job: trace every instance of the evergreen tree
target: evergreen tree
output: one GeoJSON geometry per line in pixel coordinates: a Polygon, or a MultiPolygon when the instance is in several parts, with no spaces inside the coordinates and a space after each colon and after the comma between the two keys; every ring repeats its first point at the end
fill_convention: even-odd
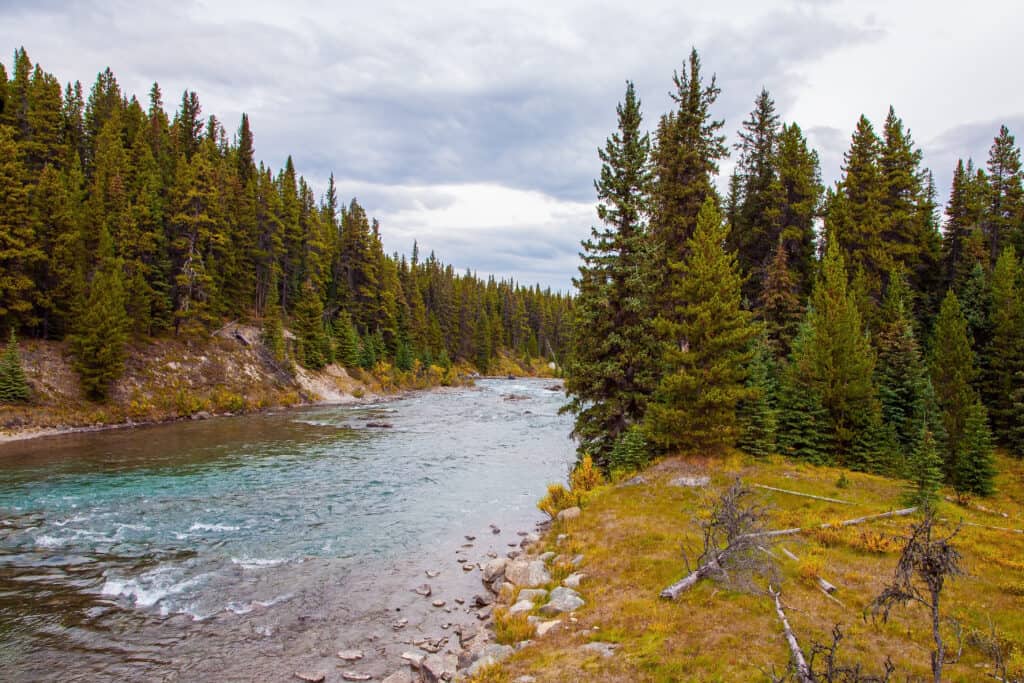
{"type": "Polygon", "coordinates": [[[14,140],[10,127],[0,125],[0,322],[11,328],[34,323],[33,308],[33,294],[34,286],[32,275],[36,265],[42,258],[37,246],[30,209],[26,172],[20,160],[19,146],[14,140]]]}
{"type": "Polygon", "coordinates": [[[649,136],[640,132],[641,110],[632,83],[628,83],[624,101],[617,108],[619,127],[599,153],[602,163],[600,178],[595,183],[599,202],[597,211],[603,227],[591,229],[591,238],[583,243],[582,263],[576,285],[579,293],[575,303],[575,341],[565,388],[571,399],[567,409],[576,414],[574,432],[581,453],[589,453],[600,467],[608,468],[610,450],[628,428],[641,420],[656,382],[658,352],[651,322],[652,294],[649,281],[650,261],[646,224],[649,183],[649,136]]]}
{"type": "Polygon", "coordinates": [[[931,358],[931,376],[947,439],[945,470],[946,479],[959,491],[981,492],[986,470],[985,464],[991,456],[986,447],[989,439],[987,417],[972,384],[977,374],[974,355],[968,338],[967,325],[955,293],[949,292],[943,302],[936,320],[931,358]]]}
{"type": "Polygon", "coordinates": [[[791,342],[796,333],[803,314],[803,310],[794,273],[789,269],[787,251],[784,242],[780,239],[765,274],[764,284],[760,296],[758,315],[765,323],[768,345],[777,357],[783,358],[788,355],[791,342]]]}
{"type": "Polygon", "coordinates": [[[676,91],[670,94],[678,108],[660,119],[657,131],[657,143],[652,154],[654,172],[652,234],[663,250],[656,272],[669,273],[668,262],[682,262],[686,243],[694,233],[698,215],[707,197],[716,195],[711,179],[718,173],[718,161],[728,155],[721,132],[723,121],[711,119],[710,109],[720,93],[714,75],[706,86],[702,81],[701,62],[695,49],[692,49],[686,67],[672,76],[676,91]]]}
{"type": "Polygon", "coordinates": [[[751,343],[760,331],[751,314],[741,308],[741,278],[735,255],[725,250],[726,229],[713,197],[708,196],[701,210],[693,236],[687,241],[685,261],[670,266],[681,275],[669,297],[676,303],[670,318],[659,318],[658,324],[664,340],[663,361],[666,370],[645,416],[646,431],[651,441],[665,449],[715,450],[735,444],[739,431],[736,409],[740,401],[756,398],[756,392],[747,386],[747,368],[752,356],[751,343]]]}
{"type": "Polygon", "coordinates": [[[1014,136],[1010,135],[1007,127],[1003,125],[991,148],[988,163],[988,193],[989,203],[984,225],[989,249],[990,263],[994,264],[1004,248],[1013,244],[1020,236],[1024,219],[1024,189],[1022,177],[1020,149],[1016,146],[1014,136]]]}
{"type": "Polygon", "coordinates": [[[896,268],[905,272],[918,291],[925,272],[929,230],[931,218],[925,204],[927,199],[924,182],[927,176],[920,168],[922,153],[915,147],[911,135],[890,105],[884,127],[878,162],[881,176],[882,237],[888,270],[884,273],[887,281],[896,268]]]}
{"type": "Polygon", "coordinates": [[[1013,438],[1018,425],[1024,420],[1024,414],[1015,405],[1015,397],[1021,388],[1020,373],[1024,371],[1024,272],[1013,248],[1008,246],[999,257],[992,272],[991,289],[991,338],[985,350],[982,387],[991,420],[992,429],[999,441],[1019,455],[1024,455],[1024,445],[1013,438]]]}
{"type": "Polygon", "coordinates": [[[983,496],[991,495],[994,491],[994,483],[995,473],[991,434],[988,424],[987,413],[980,400],[975,400],[968,408],[965,418],[963,437],[956,450],[951,484],[959,495],[972,494],[983,496]]]}
{"type": "Polygon", "coordinates": [[[323,305],[319,295],[311,281],[307,281],[304,286],[294,309],[293,323],[297,344],[296,358],[301,365],[310,369],[319,370],[333,361],[330,339],[326,331],[323,320],[323,305]]]}
{"type": "Polygon", "coordinates": [[[88,287],[88,292],[83,308],[74,325],[74,332],[71,338],[71,349],[84,393],[90,398],[100,400],[106,399],[112,382],[121,376],[124,368],[129,325],[126,310],[126,300],[121,261],[115,257],[112,241],[105,227],[100,227],[97,259],[98,263],[88,287]]]}
{"type": "Polygon", "coordinates": [[[358,335],[353,326],[347,312],[342,309],[333,323],[334,334],[336,342],[335,353],[336,359],[347,368],[354,368],[360,366],[360,341],[358,335]]]}
{"type": "Polygon", "coordinates": [[[268,298],[264,308],[262,319],[261,341],[263,345],[269,352],[276,363],[284,363],[287,359],[286,347],[281,310],[278,301],[278,288],[276,278],[273,278],[268,289],[268,298]]]}
{"type": "Polygon", "coordinates": [[[30,396],[30,387],[22,367],[15,332],[12,326],[10,330],[8,344],[0,360],[0,403],[27,402],[30,396]]]}
{"type": "Polygon", "coordinates": [[[909,480],[911,487],[904,499],[910,505],[917,506],[923,509],[930,508],[935,505],[943,479],[942,459],[938,454],[936,440],[930,431],[924,429],[916,439],[917,445],[909,461],[909,480]]]}
{"type": "Polygon", "coordinates": [[[980,229],[976,222],[978,217],[970,206],[972,178],[960,158],[953,175],[949,201],[946,207],[946,218],[943,243],[943,260],[946,286],[959,292],[967,280],[975,263],[970,257],[970,244],[973,234],[980,229]]]}
{"type": "Polygon", "coordinates": [[[776,441],[777,423],[775,403],[776,399],[776,389],[773,374],[774,369],[771,354],[766,343],[760,340],[755,344],[754,354],[748,369],[747,387],[753,392],[753,396],[742,401],[738,407],[738,418],[741,430],[737,444],[740,449],[755,456],[765,456],[777,452],[776,441]]]}
{"type": "Polygon", "coordinates": [[[875,469],[879,467],[877,445],[873,440],[880,431],[880,409],[872,379],[876,359],[861,325],[861,317],[848,286],[844,260],[836,241],[830,238],[819,278],[815,285],[803,332],[806,337],[794,349],[790,392],[802,388],[810,396],[818,396],[828,417],[822,427],[824,439],[839,464],[859,469],[875,469]]]}
{"type": "Polygon", "coordinates": [[[816,243],[815,222],[818,217],[823,191],[818,153],[808,147],[807,141],[798,125],[793,123],[783,126],[779,134],[775,162],[778,183],[780,190],[777,197],[781,203],[778,210],[779,236],[786,250],[786,262],[796,286],[796,290],[801,298],[808,296],[812,288],[816,261],[816,243]]]}
{"type": "MultiPolygon", "coordinates": [[[[942,429],[924,361],[914,331],[909,308],[911,293],[901,271],[896,271],[887,290],[881,318],[880,328],[876,336],[876,344],[878,359],[875,370],[875,377],[884,422],[890,429],[904,462],[909,461],[921,447],[920,441],[922,432],[927,431],[932,440],[942,429]]],[[[897,464],[894,474],[903,472],[903,465],[897,464]]]]}
{"type": "Polygon", "coordinates": [[[807,348],[812,341],[813,332],[808,323],[804,321],[800,326],[792,344],[791,355],[781,374],[779,394],[779,409],[777,413],[777,438],[780,452],[803,459],[815,464],[826,464],[831,456],[829,448],[831,441],[828,425],[829,415],[824,408],[821,388],[815,377],[814,369],[811,365],[811,349],[807,348]]]}

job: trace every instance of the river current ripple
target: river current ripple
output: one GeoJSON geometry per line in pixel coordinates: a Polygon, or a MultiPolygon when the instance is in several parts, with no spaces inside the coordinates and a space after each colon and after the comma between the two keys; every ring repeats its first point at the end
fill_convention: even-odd
{"type": "Polygon", "coordinates": [[[548,482],[562,480],[572,457],[569,418],[557,414],[565,396],[547,380],[482,380],[477,387],[427,392],[376,405],[321,407],[270,414],[39,439],[0,446],[0,678],[6,681],[63,680],[283,680],[299,669],[325,670],[333,680],[344,665],[335,657],[336,650],[358,646],[368,653],[359,670],[379,676],[399,667],[399,655],[415,638],[442,636],[444,624],[472,624],[474,615],[454,602],[480,591],[478,574],[461,571],[457,556],[472,562],[509,550],[539,517],[534,505],[548,482]],[[429,580],[447,605],[440,610],[408,589],[429,580]],[[394,632],[391,622],[408,618],[408,628],[394,632]]]}

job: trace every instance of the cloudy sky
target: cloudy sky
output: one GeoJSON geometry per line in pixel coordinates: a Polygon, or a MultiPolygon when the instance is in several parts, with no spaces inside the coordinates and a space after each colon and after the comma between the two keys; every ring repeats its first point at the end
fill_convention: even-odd
{"type": "Polygon", "coordinates": [[[1000,122],[1024,135],[1024,93],[1019,74],[1024,54],[1017,1],[975,0],[969,3],[877,0],[734,0],[607,3],[594,1],[438,2],[339,2],[335,3],[178,0],[174,2],[45,0],[0,0],[0,50],[7,56],[18,46],[63,81],[79,79],[88,86],[103,67],[111,66],[125,91],[144,97],[153,81],[159,82],[172,108],[186,87],[197,91],[206,113],[214,113],[232,130],[244,110],[251,116],[259,157],[277,168],[290,152],[299,170],[319,189],[333,170],[343,197],[355,196],[381,223],[387,249],[408,252],[414,240],[456,266],[568,290],[577,262],[578,245],[595,219],[592,181],[599,169],[596,150],[615,126],[615,107],[629,78],[636,83],[650,127],[668,107],[672,74],[694,45],[723,90],[713,114],[725,120],[731,140],[762,85],[770,90],[784,119],[800,123],[821,155],[825,180],[835,180],[856,119],[863,112],[879,126],[890,103],[909,126],[944,194],[957,156],[983,161],[1000,122]]]}

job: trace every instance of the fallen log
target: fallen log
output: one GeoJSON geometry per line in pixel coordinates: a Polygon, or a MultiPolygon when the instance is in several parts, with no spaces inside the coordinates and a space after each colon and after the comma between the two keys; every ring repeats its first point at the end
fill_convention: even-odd
{"type": "Polygon", "coordinates": [[[783,626],[784,634],[790,650],[797,679],[801,683],[814,683],[814,679],[811,675],[809,667],[797,640],[791,628],[781,604],[780,596],[780,592],[772,590],[769,585],[769,594],[773,596],[777,614],[783,626]]]}
{"type": "Polygon", "coordinates": [[[695,585],[702,579],[720,569],[719,565],[717,561],[712,561],[700,567],[679,581],[666,588],[660,593],[660,597],[664,599],[675,600],[679,595],[695,585]]]}
{"type": "MultiPolygon", "coordinates": [[[[1001,531],[1018,534],[1024,534],[1024,529],[1019,529],[1007,527],[992,526],[960,520],[957,523],[962,525],[971,526],[988,530],[1001,531]]],[[[949,523],[951,521],[946,518],[940,518],[940,521],[949,523]]]]}
{"type": "Polygon", "coordinates": [[[760,484],[753,484],[754,487],[791,495],[809,498],[822,501],[846,505],[854,505],[855,503],[838,499],[804,493],[791,490],[774,487],[760,484]]]}
{"type": "Polygon", "coordinates": [[[772,537],[788,535],[793,535],[816,528],[826,529],[830,528],[851,526],[867,522],[885,518],[907,516],[917,511],[918,507],[913,507],[885,512],[842,521],[834,523],[825,523],[812,527],[800,527],[756,533],[755,536],[764,537],[772,537]]]}

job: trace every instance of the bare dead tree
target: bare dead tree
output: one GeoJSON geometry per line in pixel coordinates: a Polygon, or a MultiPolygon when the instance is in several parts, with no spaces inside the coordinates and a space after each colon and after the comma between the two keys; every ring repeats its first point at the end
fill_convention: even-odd
{"type": "Polygon", "coordinates": [[[781,676],[770,674],[772,683],[789,683],[793,681],[804,683],[808,681],[815,683],[889,683],[896,668],[888,656],[883,663],[883,673],[876,675],[865,672],[860,663],[842,663],[839,654],[840,644],[844,637],[840,624],[833,626],[831,643],[827,644],[816,641],[812,641],[810,653],[801,669],[799,660],[795,661],[792,658],[785,674],[781,676]]]}
{"type": "MultiPolygon", "coordinates": [[[[886,622],[893,607],[916,603],[925,607],[930,613],[935,650],[931,654],[931,667],[935,683],[940,683],[944,664],[953,663],[959,659],[959,650],[956,657],[948,658],[941,630],[942,621],[941,598],[946,580],[965,574],[961,566],[962,557],[953,545],[953,539],[959,531],[959,527],[946,537],[935,538],[933,534],[935,518],[933,509],[928,508],[920,524],[914,525],[900,556],[893,580],[871,604],[870,608],[873,618],[881,617],[886,622]]],[[[947,619],[954,627],[962,651],[959,625],[954,619],[947,619]]]]}
{"type": "Polygon", "coordinates": [[[738,478],[713,504],[707,519],[699,522],[702,533],[702,548],[696,560],[696,568],[692,569],[684,548],[683,556],[689,573],[683,579],[662,591],[661,598],[674,599],[704,578],[716,578],[724,580],[737,587],[753,589],[752,576],[774,577],[774,565],[769,554],[765,552],[765,523],[767,519],[767,509],[753,502],[753,491],[738,478]]]}

